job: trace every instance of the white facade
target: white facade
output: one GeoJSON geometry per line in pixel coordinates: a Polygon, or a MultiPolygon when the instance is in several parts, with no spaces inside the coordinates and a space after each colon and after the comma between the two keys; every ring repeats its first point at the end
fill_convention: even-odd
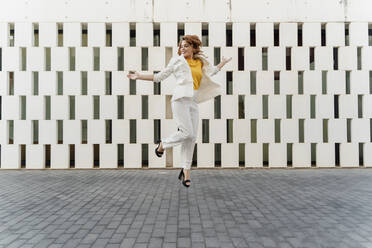
{"type": "Polygon", "coordinates": [[[133,70],[145,73],[160,71],[177,51],[178,34],[196,34],[208,43],[203,50],[213,64],[222,56],[233,58],[214,78],[222,84],[224,94],[219,99],[200,104],[200,122],[195,161],[198,167],[298,167],[372,166],[371,150],[372,128],[372,2],[368,0],[314,0],[310,1],[298,0],[120,0],[70,0],[3,1],[0,10],[0,80],[1,114],[0,125],[1,169],[27,168],[31,169],[54,168],[140,168],[144,166],[152,168],[179,167],[178,148],[167,152],[165,158],[158,159],[153,152],[159,128],[162,138],[176,129],[170,109],[170,96],[172,92],[172,77],[159,84],[144,81],[130,82],[126,75],[133,70]]]}

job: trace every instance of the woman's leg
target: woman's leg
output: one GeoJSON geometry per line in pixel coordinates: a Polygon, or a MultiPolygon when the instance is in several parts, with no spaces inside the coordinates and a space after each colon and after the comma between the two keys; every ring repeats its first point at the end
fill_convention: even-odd
{"type": "Polygon", "coordinates": [[[190,108],[192,103],[191,99],[187,98],[182,98],[172,102],[172,106],[173,118],[175,120],[177,127],[177,131],[171,134],[169,137],[162,139],[162,150],[167,148],[176,146],[184,143],[185,141],[194,137],[193,130],[193,126],[191,118],[190,108]]]}
{"type": "MultiPolygon", "coordinates": [[[[195,144],[197,137],[198,128],[199,120],[199,113],[197,103],[193,102],[190,107],[190,110],[189,110],[192,127],[192,138],[186,140],[182,143],[181,152],[184,155],[183,158],[182,164],[181,164],[184,169],[190,169],[191,167],[193,155],[195,144]]],[[[181,158],[182,160],[182,155],[181,158]]]]}
{"type": "MultiPolygon", "coordinates": [[[[185,176],[185,180],[190,179],[190,173],[193,155],[195,144],[197,138],[199,119],[199,115],[198,106],[194,101],[190,108],[190,113],[192,124],[193,134],[194,134],[192,139],[189,139],[185,141],[182,145],[181,150],[181,158],[182,160],[182,154],[184,158],[182,166],[184,169],[185,176]]],[[[190,184],[188,181],[186,184],[190,184]]]]}

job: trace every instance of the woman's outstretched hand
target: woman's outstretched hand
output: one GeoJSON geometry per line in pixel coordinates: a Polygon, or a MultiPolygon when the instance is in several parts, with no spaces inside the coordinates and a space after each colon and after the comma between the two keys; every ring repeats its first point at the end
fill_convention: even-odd
{"type": "Polygon", "coordinates": [[[128,75],[126,76],[130,79],[134,80],[138,79],[139,75],[135,70],[133,73],[126,74],[128,75]]]}
{"type": "Polygon", "coordinates": [[[217,66],[217,67],[220,71],[221,69],[224,65],[230,61],[231,61],[232,57],[228,58],[225,58],[223,55],[222,58],[220,62],[217,66]]]}
{"type": "Polygon", "coordinates": [[[231,61],[232,57],[228,58],[225,58],[223,55],[221,61],[223,64],[229,63],[227,62],[231,61]]]}

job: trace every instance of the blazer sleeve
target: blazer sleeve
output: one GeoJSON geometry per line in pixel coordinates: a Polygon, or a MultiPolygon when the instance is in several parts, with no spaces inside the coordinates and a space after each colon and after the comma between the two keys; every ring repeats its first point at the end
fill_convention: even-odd
{"type": "Polygon", "coordinates": [[[209,76],[213,76],[219,72],[220,70],[217,66],[213,66],[207,61],[206,60],[205,66],[206,72],[209,76]]]}
{"type": "Polygon", "coordinates": [[[213,76],[219,72],[221,70],[216,66],[211,66],[210,71],[210,76],[213,76]]]}
{"type": "Polygon", "coordinates": [[[159,82],[164,80],[165,79],[170,76],[171,72],[172,74],[174,70],[174,66],[176,59],[174,58],[172,58],[169,62],[167,66],[163,70],[158,73],[155,73],[153,77],[153,81],[155,82],[159,82]]]}

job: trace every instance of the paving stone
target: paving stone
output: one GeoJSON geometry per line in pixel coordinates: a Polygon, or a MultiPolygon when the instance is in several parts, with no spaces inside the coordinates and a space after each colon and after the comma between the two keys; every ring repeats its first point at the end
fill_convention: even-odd
{"type": "Polygon", "coordinates": [[[266,170],[254,169],[205,169],[192,171],[193,183],[189,189],[184,189],[177,179],[177,171],[167,170],[135,170],[96,170],[0,171],[0,248],[55,247],[108,247],[112,248],[123,247],[239,247],[322,248],[326,247],[349,248],[372,248],[372,170],[363,168],[349,169],[307,169],[303,170],[289,169],[266,170]]]}

